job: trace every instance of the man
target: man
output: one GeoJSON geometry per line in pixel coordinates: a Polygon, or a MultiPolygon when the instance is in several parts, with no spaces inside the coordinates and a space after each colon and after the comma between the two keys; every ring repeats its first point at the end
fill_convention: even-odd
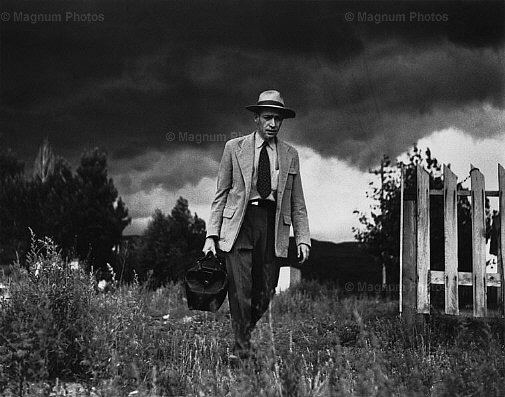
{"type": "Polygon", "coordinates": [[[226,143],[218,172],[217,189],[207,229],[207,236],[203,251],[216,253],[216,246],[224,254],[229,280],[229,290],[228,294],[235,338],[234,354],[242,358],[247,357],[251,347],[251,332],[268,307],[278,282],[279,268],[276,258],[287,257],[289,241],[290,226],[293,225],[298,254],[301,264],[308,259],[310,250],[310,237],[307,214],[302,187],[299,165],[299,158],[296,149],[276,137],[285,118],[295,118],[295,112],[285,107],[279,91],[269,90],[261,93],[257,104],[245,107],[254,113],[254,120],[257,130],[246,136],[233,139],[226,143]]]}

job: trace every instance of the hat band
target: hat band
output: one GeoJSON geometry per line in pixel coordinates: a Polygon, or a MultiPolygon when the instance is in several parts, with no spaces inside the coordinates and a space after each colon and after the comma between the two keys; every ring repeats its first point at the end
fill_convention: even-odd
{"type": "Polygon", "coordinates": [[[273,106],[284,107],[284,104],[280,102],[272,100],[263,100],[263,101],[256,102],[258,106],[271,105],[273,106]]]}

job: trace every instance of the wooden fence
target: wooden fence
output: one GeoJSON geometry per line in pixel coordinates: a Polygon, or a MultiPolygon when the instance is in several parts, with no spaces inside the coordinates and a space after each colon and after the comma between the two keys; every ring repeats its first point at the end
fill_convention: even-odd
{"type": "Polygon", "coordinates": [[[457,190],[457,176],[445,165],[443,171],[444,188],[440,190],[429,189],[429,173],[421,166],[417,166],[417,191],[415,197],[404,199],[402,177],[402,216],[401,233],[402,239],[400,256],[401,260],[400,273],[400,312],[430,314],[430,285],[444,285],[445,301],[445,313],[451,315],[460,315],[459,303],[458,286],[473,286],[473,317],[485,317],[497,314],[488,312],[487,297],[487,287],[498,287],[498,316],[505,317],[505,253],[505,169],[498,164],[498,191],[485,191],[485,177],[477,168],[471,167],[471,190],[467,191],[457,190]],[[458,232],[457,206],[458,196],[471,196],[472,244],[472,272],[458,272],[458,232]],[[430,270],[430,196],[440,196],[444,197],[444,242],[445,248],[444,271],[430,270]],[[486,273],[486,242],[485,197],[498,197],[500,224],[498,243],[497,273],[486,273]]]}

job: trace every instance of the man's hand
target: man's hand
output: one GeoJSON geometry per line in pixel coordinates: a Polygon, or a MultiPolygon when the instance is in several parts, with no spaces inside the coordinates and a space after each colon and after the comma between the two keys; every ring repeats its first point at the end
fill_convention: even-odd
{"type": "Polygon", "coordinates": [[[205,241],[205,242],[204,246],[202,250],[204,254],[207,254],[210,250],[215,256],[216,254],[216,247],[214,237],[207,237],[205,241]]]}
{"type": "Polygon", "coordinates": [[[302,243],[298,245],[297,250],[297,254],[299,261],[300,264],[303,264],[309,258],[310,248],[307,244],[303,243],[302,243]]]}

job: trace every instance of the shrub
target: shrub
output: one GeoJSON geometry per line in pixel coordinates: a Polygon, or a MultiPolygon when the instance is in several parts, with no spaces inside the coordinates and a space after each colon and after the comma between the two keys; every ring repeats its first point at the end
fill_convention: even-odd
{"type": "Polygon", "coordinates": [[[11,299],[2,301],[0,309],[0,371],[4,382],[15,381],[21,388],[25,380],[34,380],[62,378],[74,378],[87,375],[88,371],[87,360],[87,347],[92,334],[92,324],[90,316],[91,300],[94,294],[94,280],[79,269],[72,269],[62,258],[61,253],[51,239],[38,240],[32,235],[31,249],[27,258],[27,269],[21,267],[19,262],[13,265],[10,287],[11,299]]]}

